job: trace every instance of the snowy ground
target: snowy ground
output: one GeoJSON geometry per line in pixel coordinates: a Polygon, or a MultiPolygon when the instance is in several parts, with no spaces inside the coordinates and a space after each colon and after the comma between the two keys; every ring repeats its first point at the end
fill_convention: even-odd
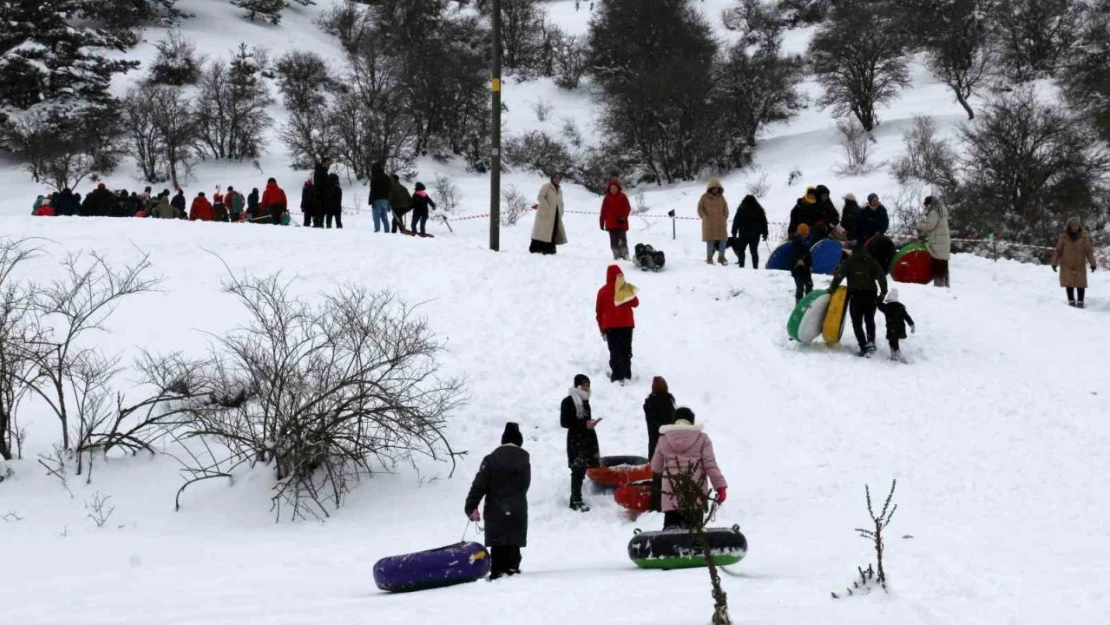
{"type": "MultiPolygon", "coordinates": [[[[604,382],[606,353],[593,321],[594,295],[608,263],[607,242],[593,215],[568,215],[569,244],[554,259],[526,255],[531,218],[503,231],[501,254],[486,252],[486,220],[454,221],[454,234],[433,223],[434,241],[372,235],[367,214],[348,214],[343,232],[257,226],[25,217],[38,190],[19,169],[0,163],[0,233],[41,238],[49,254],[27,268],[35,281],[59,276],[56,260],[70,250],[99,250],[122,264],[149,250],[165,290],[123,304],[102,340],[110,349],[201,350],[205,336],[237,325],[242,312],[219,288],[225,272],[214,250],[237,271],[259,273],[280,269],[309,295],[343,281],[393,289],[422,308],[447,346],[445,373],[466,375],[472,402],[451,420],[452,442],[471,453],[451,480],[445,464],[376,477],[356,491],[346,509],[325,524],[274,524],[268,505],[269,474],[260,469],[235,483],[195,485],[175,514],[172,499],[181,479],[173,459],[119,458],[98,466],[91,486],[72,479],[73,499],[32,460],[55,441],[57,426],[35,407],[26,457],[0,491],[0,547],[0,600],[10,623],[225,624],[443,623],[497,625],[581,622],[692,625],[707,622],[711,605],[705,571],[637,571],[624,552],[633,529],[659,527],[656,514],[630,522],[610,500],[595,494],[588,516],[567,510],[568,474],[557,407],[576,372],[593,376],[603,455],[647,452],[641,405],[653,375],[665,375],[678,399],[705,420],[732,488],[718,522],[741,525],[751,542],[749,557],[724,578],[735,623],[902,623],[908,625],[1102,622],[1110,606],[1102,581],[1110,571],[1110,510],[1103,479],[1110,469],[1101,364],[1110,344],[1101,316],[1110,310],[1109,280],[1095,273],[1089,311],[1070,310],[1048,269],[957,255],[952,262],[953,290],[900,285],[919,332],[905,344],[911,366],[856,359],[848,348],[798,347],[785,337],[794,286],[787,274],[704,266],[698,222],[680,221],[675,242],[666,220],[635,220],[629,243],[650,242],[667,251],[669,268],[662,274],[629,274],[641,290],[632,385],[616,388],[604,382]],[[463,498],[482,455],[495,448],[506,420],[521,422],[533,463],[530,541],[521,578],[402,596],[378,594],[370,571],[377,558],[456,542],[464,528],[463,498]],[[899,479],[898,510],[887,549],[892,593],[836,602],[827,593],[842,589],[874,555],[852,529],[864,524],[863,483],[882,491],[891,478],[899,479]],[[82,505],[99,491],[117,506],[108,526],[97,530],[82,505]]],[[[810,109],[789,125],[770,129],[755,161],[773,185],[764,203],[771,218],[783,221],[803,185],[825,183],[837,194],[897,193],[885,169],[859,179],[838,179],[831,173],[840,157],[829,112],[810,109]],[[795,167],[805,174],[792,188],[784,183],[795,167]]],[[[320,7],[293,10],[282,29],[242,22],[222,0],[181,0],[198,17],[183,26],[207,54],[229,50],[228,28],[278,54],[290,43],[338,57],[338,46],[310,24],[320,7]]],[[[588,138],[592,103],[543,83],[508,84],[509,131],[554,127],[572,116],[588,138]],[[557,104],[552,122],[536,121],[530,103],[542,98],[557,104]]],[[[950,130],[962,114],[946,92],[918,68],[914,87],[882,113],[876,158],[894,158],[912,115],[926,113],[950,130]]],[[[307,174],[290,170],[277,141],[259,167],[203,164],[188,194],[220,184],[251,188],[273,174],[293,196],[307,174]]],[[[653,212],[692,216],[703,182],[643,191],[653,212]]],[[[419,175],[427,183],[438,170],[456,174],[466,215],[487,212],[487,179],[427,162],[419,175]]],[[[566,0],[550,4],[553,18],[574,32],[586,32],[586,15],[566,0]]],[[[733,207],[760,171],[747,170],[724,178],[733,207]]],[[[567,209],[595,212],[600,199],[570,186],[567,209]]],[[[505,180],[532,197],[541,180],[516,173],[505,180]]],[[[126,168],[108,180],[112,187],[142,188],[126,168]]],[[[808,32],[791,33],[789,49],[803,51],[808,32]]],[[[710,0],[703,10],[715,17],[727,2],[710,0]]],[[[347,198],[364,198],[366,189],[351,186],[347,198]]]]}

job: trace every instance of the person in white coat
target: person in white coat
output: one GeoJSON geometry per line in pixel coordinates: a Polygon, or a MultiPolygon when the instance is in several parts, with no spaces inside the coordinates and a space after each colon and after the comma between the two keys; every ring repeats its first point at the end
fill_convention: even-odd
{"type": "Polygon", "coordinates": [[[563,221],[564,209],[563,197],[560,188],[561,176],[553,175],[548,182],[541,187],[538,196],[537,212],[533,228],[531,245],[529,249],[530,253],[556,254],[556,246],[566,244],[567,240],[563,221]]]}
{"type": "Polygon", "coordinates": [[[948,221],[948,212],[939,199],[929,195],[924,201],[926,212],[926,219],[917,229],[924,236],[927,249],[932,259],[934,279],[934,286],[941,287],[949,287],[949,262],[951,250],[951,239],[948,221]]]}

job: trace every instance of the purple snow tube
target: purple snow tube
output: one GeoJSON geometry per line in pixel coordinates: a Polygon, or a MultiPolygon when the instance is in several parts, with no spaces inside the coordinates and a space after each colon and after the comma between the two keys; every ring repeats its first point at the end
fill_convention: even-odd
{"type": "Polygon", "coordinates": [[[389,592],[409,592],[448,586],[475,581],[484,577],[490,572],[490,558],[485,546],[474,542],[462,542],[426,551],[383,558],[376,563],[373,569],[374,580],[379,589],[389,592]]]}

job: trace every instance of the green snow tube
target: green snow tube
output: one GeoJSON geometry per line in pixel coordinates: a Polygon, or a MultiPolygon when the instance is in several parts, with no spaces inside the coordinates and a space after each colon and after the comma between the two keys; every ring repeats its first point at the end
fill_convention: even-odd
{"type": "Polygon", "coordinates": [[[827,291],[818,289],[813,291],[802,299],[796,306],[788,320],[787,327],[788,333],[791,339],[804,343],[809,343],[818,337],[822,335],[825,316],[829,303],[830,297],[827,291]]]}
{"type": "MultiPolygon", "coordinates": [[[[666,570],[705,567],[707,564],[703,550],[699,544],[695,533],[687,530],[669,530],[646,532],[636,531],[628,546],[629,557],[639,568],[666,570]]],[[[736,525],[731,528],[706,528],[705,532],[709,540],[712,559],[715,565],[726,566],[736,564],[745,557],[747,550],[747,540],[736,525]]]]}

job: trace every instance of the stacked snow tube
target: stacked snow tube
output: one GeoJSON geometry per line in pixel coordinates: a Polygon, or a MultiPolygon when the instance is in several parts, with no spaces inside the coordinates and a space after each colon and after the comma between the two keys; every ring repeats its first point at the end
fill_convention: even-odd
{"type": "Polygon", "coordinates": [[[790,338],[801,343],[809,343],[822,334],[824,321],[830,298],[828,293],[824,290],[815,290],[803,298],[796,306],[787,323],[787,328],[790,338]]]}
{"type": "Polygon", "coordinates": [[[823,239],[812,246],[810,251],[812,260],[812,272],[815,274],[822,274],[827,275],[832,274],[843,258],[843,249],[840,242],[834,239],[823,239]]]}
{"type": "Polygon", "coordinates": [[[475,581],[485,577],[490,572],[490,557],[484,546],[474,542],[462,542],[426,551],[383,558],[374,565],[373,572],[374,581],[379,589],[389,592],[409,592],[449,586],[475,581]]]}
{"type": "Polygon", "coordinates": [[[890,272],[895,281],[904,283],[927,284],[933,280],[932,259],[924,243],[911,243],[900,248],[891,263],[890,272]]]}
{"type": "Polygon", "coordinates": [[[646,480],[650,481],[652,476],[650,464],[647,458],[636,456],[608,456],[600,458],[600,467],[587,469],[587,476],[594,483],[607,487],[617,487],[634,482],[646,480]]]}
{"type": "Polygon", "coordinates": [[[823,339],[827,345],[832,346],[837,345],[843,336],[847,315],[848,295],[848,289],[841,285],[835,293],[831,294],[825,315],[822,332],[823,339]]]}
{"type": "MultiPolygon", "coordinates": [[[[628,556],[640,568],[665,570],[704,567],[708,565],[703,551],[694,532],[685,530],[670,530],[643,532],[637,530],[628,545],[628,556]]],[[[730,528],[705,528],[709,542],[712,561],[717,565],[726,566],[738,563],[745,557],[748,548],[746,539],[737,526],[730,528]]]]}
{"type": "Polygon", "coordinates": [[[765,266],[769,270],[783,270],[787,271],[791,270],[792,252],[792,243],[788,241],[782,243],[773,250],[765,266]]]}
{"type": "Polygon", "coordinates": [[[649,479],[624,484],[617,488],[614,494],[614,499],[618,505],[626,509],[636,512],[647,512],[650,506],[650,501],[652,481],[649,479]]]}

